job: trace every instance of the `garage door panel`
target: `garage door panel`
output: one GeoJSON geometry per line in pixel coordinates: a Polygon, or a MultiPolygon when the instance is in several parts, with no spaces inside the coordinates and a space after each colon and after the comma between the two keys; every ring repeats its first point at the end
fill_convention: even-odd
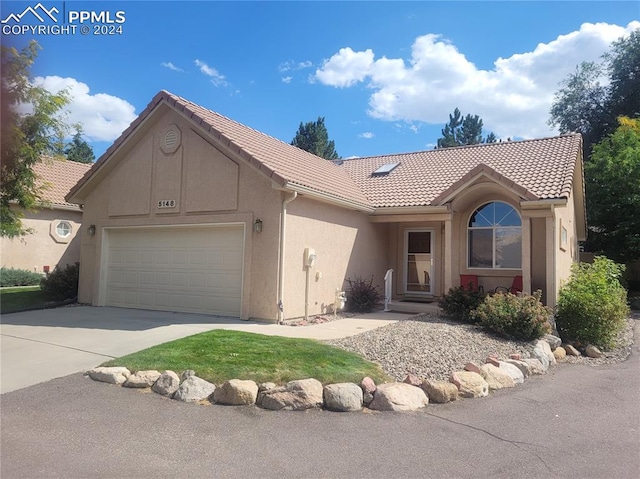
{"type": "Polygon", "coordinates": [[[151,309],[182,311],[240,316],[243,258],[243,228],[239,226],[225,227],[151,228],[130,228],[109,231],[108,248],[108,264],[106,305],[151,309]]]}

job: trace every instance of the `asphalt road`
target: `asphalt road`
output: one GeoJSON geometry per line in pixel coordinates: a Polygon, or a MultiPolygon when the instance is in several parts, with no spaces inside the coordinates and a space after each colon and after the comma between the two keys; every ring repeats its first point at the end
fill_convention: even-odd
{"type": "MultiPolygon", "coordinates": [[[[208,477],[281,478],[285,477],[344,478],[544,478],[557,477],[619,479],[640,478],[640,350],[637,342],[629,359],[616,365],[595,367],[561,364],[548,375],[528,380],[517,388],[492,394],[489,398],[460,401],[446,405],[432,405],[416,413],[335,413],[324,411],[276,412],[250,407],[205,406],[177,403],[154,394],[94,382],[77,373],[0,396],[1,432],[1,479],[49,477],[80,478],[208,477]]],[[[636,323],[636,339],[640,332],[636,323]]]]}

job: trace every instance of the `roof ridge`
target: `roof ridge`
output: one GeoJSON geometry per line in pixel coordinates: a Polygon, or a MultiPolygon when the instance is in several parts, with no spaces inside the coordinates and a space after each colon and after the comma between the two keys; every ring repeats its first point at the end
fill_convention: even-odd
{"type": "Polygon", "coordinates": [[[419,150],[408,152],[403,152],[369,156],[359,156],[342,159],[343,162],[354,161],[367,159],[368,160],[389,157],[400,157],[414,155],[422,153],[430,153],[438,151],[448,151],[486,147],[511,144],[519,144],[527,142],[536,142],[567,137],[576,137],[582,134],[575,132],[571,132],[558,135],[549,136],[540,138],[533,138],[517,140],[501,141],[490,143],[481,143],[469,145],[462,145],[440,148],[435,148],[431,150],[419,150]]]}

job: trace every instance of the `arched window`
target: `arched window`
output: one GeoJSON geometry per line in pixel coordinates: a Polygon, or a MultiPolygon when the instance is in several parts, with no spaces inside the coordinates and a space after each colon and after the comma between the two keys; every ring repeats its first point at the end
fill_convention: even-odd
{"type": "Polygon", "coordinates": [[[503,202],[490,202],[481,206],[472,214],[468,224],[468,268],[503,269],[520,269],[522,256],[522,235],[521,218],[513,207],[503,202]]]}

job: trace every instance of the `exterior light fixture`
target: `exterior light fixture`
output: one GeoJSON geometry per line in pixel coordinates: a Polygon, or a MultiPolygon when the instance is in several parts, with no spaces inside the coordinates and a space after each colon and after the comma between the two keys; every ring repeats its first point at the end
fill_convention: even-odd
{"type": "Polygon", "coordinates": [[[262,232],[263,224],[262,220],[258,218],[258,219],[255,220],[254,225],[254,229],[256,233],[258,233],[262,232]]]}
{"type": "Polygon", "coordinates": [[[87,234],[90,236],[94,236],[96,233],[96,226],[93,224],[87,228],[87,234]]]}

